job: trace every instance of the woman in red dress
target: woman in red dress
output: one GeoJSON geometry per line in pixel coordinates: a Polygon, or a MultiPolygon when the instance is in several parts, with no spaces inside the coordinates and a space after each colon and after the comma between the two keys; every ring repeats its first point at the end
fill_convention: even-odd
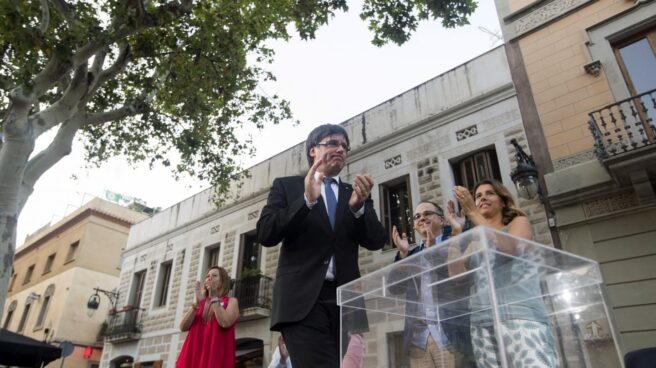
{"type": "Polygon", "coordinates": [[[230,288],[230,278],[226,270],[215,265],[209,269],[206,275],[204,285],[204,296],[201,292],[199,280],[194,283],[196,301],[188,308],[179,325],[182,332],[188,331],[183,347],[178,357],[176,367],[181,368],[233,368],[235,364],[235,329],[236,321],[239,315],[238,299],[227,296],[230,288]]]}

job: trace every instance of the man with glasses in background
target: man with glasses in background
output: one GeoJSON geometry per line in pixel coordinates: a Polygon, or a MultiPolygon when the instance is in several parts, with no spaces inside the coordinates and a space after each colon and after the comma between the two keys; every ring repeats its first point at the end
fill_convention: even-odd
{"type": "Polygon", "coordinates": [[[345,165],[350,146],[347,132],[339,125],[326,124],[315,128],[309,135],[306,142],[306,154],[310,168],[305,177],[299,176],[276,178],[271,187],[266,205],[262,210],[257,225],[257,239],[262,246],[271,247],[282,242],[274,287],[273,303],[271,319],[271,330],[281,331],[291,358],[295,367],[323,367],[336,368],[340,366],[339,346],[340,336],[340,318],[336,300],[336,287],[360,277],[358,262],[359,245],[371,250],[382,249],[386,242],[386,232],[375,213],[370,195],[374,182],[369,174],[356,175],[352,185],[341,181],[339,175],[345,165]]]}
{"type": "MultiPolygon", "coordinates": [[[[460,281],[443,281],[449,278],[447,266],[448,249],[445,245],[423,259],[418,260],[419,267],[428,269],[438,266],[429,272],[423,272],[418,276],[390,287],[390,292],[397,294],[406,292],[406,318],[403,336],[404,350],[409,352],[410,368],[426,368],[475,367],[471,346],[469,328],[469,317],[459,315],[467,312],[466,300],[467,286],[460,281]],[[442,305],[448,305],[448,308],[437,307],[438,302],[442,305]]],[[[444,210],[438,205],[430,201],[422,201],[416,207],[414,217],[414,229],[421,239],[418,245],[411,249],[406,234],[400,234],[394,225],[392,232],[392,239],[398,250],[395,262],[423,251],[448,239],[451,233],[451,226],[445,223],[444,210]]],[[[391,275],[391,279],[400,280],[408,276],[397,272],[391,275]]],[[[459,246],[457,243],[450,246],[459,246]]]]}

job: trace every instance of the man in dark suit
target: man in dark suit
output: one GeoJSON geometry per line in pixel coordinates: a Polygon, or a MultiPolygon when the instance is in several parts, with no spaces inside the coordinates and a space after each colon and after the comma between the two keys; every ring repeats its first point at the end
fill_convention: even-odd
{"type": "MultiPolygon", "coordinates": [[[[409,353],[410,368],[456,368],[475,367],[470,340],[468,309],[466,296],[468,292],[467,281],[463,278],[450,279],[448,267],[449,249],[441,246],[425,257],[417,262],[421,267],[435,267],[429,272],[423,272],[420,276],[414,277],[390,287],[390,291],[395,294],[406,292],[406,318],[403,337],[404,346],[409,353]]],[[[451,234],[451,227],[445,223],[444,212],[440,206],[430,201],[422,201],[416,207],[414,217],[414,229],[421,237],[419,244],[411,249],[405,234],[400,234],[394,226],[392,234],[393,241],[398,250],[395,262],[428,249],[448,239],[451,234]]],[[[405,279],[409,276],[401,272],[395,272],[390,276],[396,279],[405,279]]],[[[455,243],[450,246],[462,247],[455,243]]]]}
{"type": "Polygon", "coordinates": [[[341,126],[327,124],[315,128],[308,137],[306,143],[306,152],[310,168],[305,177],[299,176],[276,178],[272,185],[266,206],[262,210],[257,226],[258,242],[264,246],[274,246],[282,241],[274,289],[271,329],[282,333],[295,368],[340,367],[339,349],[339,309],[336,304],[336,287],[360,277],[358,262],[358,245],[370,250],[382,249],[386,241],[386,232],[376,215],[370,195],[374,183],[371,175],[356,175],[352,185],[342,182],[338,176],[345,165],[350,146],[347,133],[341,126]]]}

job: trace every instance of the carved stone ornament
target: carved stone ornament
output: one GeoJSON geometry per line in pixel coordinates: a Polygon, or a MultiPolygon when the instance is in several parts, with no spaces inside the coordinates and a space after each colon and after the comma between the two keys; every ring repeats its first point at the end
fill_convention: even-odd
{"type": "Polygon", "coordinates": [[[457,141],[461,141],[470,137],[477,135],[478,133],[477,125],[474,125],[463,129],[456,132],[456,135],[457,141]]]}
{"type": "Polygon", "coordinates": [[[387,159],[384,164],[385,165],[385,169],[388,169],[401,164],[402,162],[402,160],[401,155],[397,155],[397,156],[387,159]]]}
{"type": "Polygon", "coordinates": [[[545,2],[545,4],[529,11],[526,15],[522,16],[514,22],[514,29],[517,36],[541,26],[570,11],[580,6],[594,0],[552,0],[554,1],[545,2]]]}
{"type": "Polygon", "coordinates": [[[594,200],[583,204],[583,209],[587,219],[589,218],[628,209],[634,207],[638,204],[635,193],[631,192],[627,192],[625,193],[617,194],[594,200]]]}
{"type": "Polygon", "coordinates": [[[601,71],[601,62],[598,60],[596,60],[584,65],[585,72],[593,76],[597,77],[600,75],[601,71]]]}

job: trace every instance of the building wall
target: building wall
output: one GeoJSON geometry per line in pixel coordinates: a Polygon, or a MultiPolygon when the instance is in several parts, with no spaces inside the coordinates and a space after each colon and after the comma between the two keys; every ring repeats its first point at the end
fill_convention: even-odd
{"type": "MultiPolygon", "coordinates": [[[[526,147],[519,109],[504,50],[500,47],[345,121],[342,125],[349,134],[352,148],[347,165],[340,176],[349,182],[355,174],[369,172],[377,183],[372,192],[377,212],[381,213],[381,184],[406,175],[409,179],[413,207],[422,199],[434,200],[441,204],[452,197],[451,190],[455,182],[451,163],[482,148],[492,148],[497,155],[504,182],[514,192],[514,187],[508,175],[513,166],[513,150],[508,143],[513,137],[526,147]]],[[[192,282],[204,276],[209,248],[220,245],[219,263],[228,270],[233,278],[237,276],[242,235],[255,230],[261,208],[265,205],[269,188],[275,176],[304,175],[308,169],[304,145],[301,143],[249,169],[252,176],[239,187],[233,187],[227,201],[217,209],[211,202],[211,189],[205,190],[138,224],[131,229],[121,272],[120,290],[123,304],[130,293],[135,273],[146,269],[147,274],[143,302],[143,331],[141,340],[125,343],[105,344],[101,366],[108,367],[119,357],[130,356],[137,362],[162,361],[164,367],[173,367],[185,337],[177,327],[184,311],[192,301],[192,282]],[[170,297],[165,308],[153,307],[152,296],[157,294],[157,273],[161,263],[173,260],[175,266],[170,297]]],[[[269,318],[262,318],[237,323],[237,338],[256,338],[263,341],[265,364],[274,349],[277,335],[269,331],[269,318]]],[[[537,201],[520,201],[520,205],[530,214],[537,239],[546,244],[552,243],[544,209],[537,201]]],[[[362,274],[392,263],[395,250],[371,252],[361,248],[359,257],[362,274]]],[[[279,247],[264,247],[262,251],[261,270],[265,276],[275,277],[279,247]]],[[[367,354],[377,354],[372,347],[367,354]]]]}
{"type": "MultiPolygon", "coordinates": [[[[32,302],[22,335],[39,340],[47,340],[56,345],[63,341],[71,341],[75,347],[73,353],[65,359],[65,367],[87,368],[91,362],[99,362],[102,343],[98,334],[111,306],[107,297],[100,295],[100,307],[94,311],[87,309],[87,302],[96,287],[110,291],[116,288],[120,271],[117,267],[122,249],[125,247],[130,221],[139,221],[147,216],[99,199],[94,199],[55,224],[29,236],[24,244],[17,250],[13,266],[17,278],[5,302],[5,312],[1,322],[5,324],[9,307],[15,302],[15,308],[8,329],[16,332],[30,294],[39,295],[32,302]],[[48,295],[50,298],[42,325],[35,325],[48,295]],[[23,283],[24,277],[30,265],[35,265],[31,282],[23,283]],[[78,248],[73,257],[67,261],[70,246],[79,241],[78,248]],[[48,256],[55,254],[50,271],[44,272],[48,256]],[[92,347],[91,357],[83,358],[87,345],[92,347]]],[[[52,366],[60,366],[61,360],[53,361],[52,366]]]]}
{"type": "Polygon", "coordinates": [[[519,40],[531,86],[551,155],[553,160],[557,160],[584,152],[593,150],[593,142],[587,123],[589,119],[587,114],[593,110],[613,102],[613,96],[603,71],[599,76],[588,75],[583,66],[591,61],[586,45],[587,37],[586,29],[591,26],[600,22],[631,7],[634,3],[624,0],[596,1],[564,19],[550,24],[519,40]]]}
{"type": "MultiPolygon", "coordinates": [[[[656,177],[646,169],[653,166],[653,154],[648,150],[633,157],[615,157],[615,161],[625,172],[618,171],[594,152],[594,141],[588,126],[590,112],[631,96],[612,47],[612,43],[656,26],[656,3],[618,0],[556,0],[548,2],[536,1],[528,8],[516,9],[517,0],[496,0],[505,40],[519,47],[523,64],[512,70],[514,76],[520,75],[525,70],[529,84],[517,93],[532,94],[538,117],[527,129],[542,130],[547,142],[546,152],[539,152],[553,163],[553,172],[549,169],[543,171],[549,203],[554,212],[558,232],[563,249],[599,261],[605,281],[610,311],[623,353],[656,344],[656,300],[643,294],[646,286],[651,286],[652,272],[646,268],[656,253],[656,234],[653,227],[653,213],[656,209],[656,177]]],[[[531,110],[526,103],[520,109],[531,110]]]]}

